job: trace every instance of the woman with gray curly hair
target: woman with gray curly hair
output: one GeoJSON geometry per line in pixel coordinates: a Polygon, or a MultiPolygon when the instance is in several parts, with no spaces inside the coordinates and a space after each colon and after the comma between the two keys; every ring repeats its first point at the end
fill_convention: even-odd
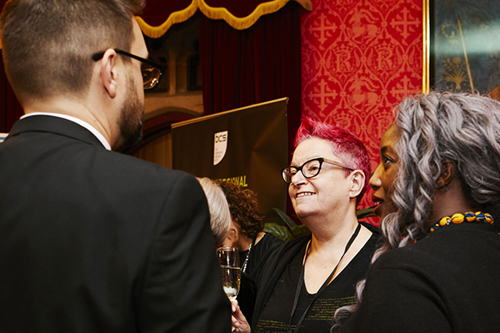
{"type": "Polygon", "coordinates": [[[374,199],[378,204],[376,211],[382,217],[381,228],[385,237],[385,244],[374,256],[367,278],[358,291],[362,289],[361,300],[354,314],[341,328],[340,332],[492,332],[500,329],[500,282],[500,237],[498,232],[500,197],[500,103],[487,97],[465,94],[432,92],[413,99],[407,99],[399,106],[396,120],[383,136],[380,149],[380,164],[370,180],[370,184],[374,190],[374,199]]]}

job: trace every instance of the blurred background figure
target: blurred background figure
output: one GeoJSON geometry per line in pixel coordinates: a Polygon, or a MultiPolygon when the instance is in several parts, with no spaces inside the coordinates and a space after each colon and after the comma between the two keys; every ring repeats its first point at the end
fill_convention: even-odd
{"type": "Polygon", "coordinates": [[[252,320],[257,290],[255,281],[261,273],[265,261],[274,250],[285,242],[271,234],[263,232],[264,224],[264,217],[260,210],[256,193],[249,189],[244,189],[237,185],[232,183],[219,181],[218,183],[222,189],[228,202],[231,215],[231,226],[227,238],[223,241],[223,246],[228,246],[237,248],[240,252],[241,274],[241,281],[240,292],[237,299],[242,312],[248,320],[252,320]]]}
{"type": "Polygon", "coordinates": [[[500,196],[500,102],[476,95],[432,92],[404,100],[398,108],[397,118],[383,136],[380,148],[380,164],[370,182],[374,190],[374,200],[380,202],[377,211],[381,217],[381,228],[386,239],[384,246],[375,254],[373,264],[368,273],[360,304],[352,317],[341,328],[340,332],[497,332],[500,326],[498,311],[500,307],[500,238],[498,231],[500,196]]]}
{"type": "Polygon", "coordinates": [[[205,177],[203,178],[197,178],[197,179],[202,187],[207,199],[210,216],[210,223],[214,239],[215,247],[220,247],[228,235],[231,227],[231,217],[229,209],[229,206],[224,193],[219,185],[214,181],[209,178],[205,177]]]}
{"type": "MultiPolygon", "coordinates": [[[[378,229],[370,225],[358,222],[356,215],[356,208],[368,185],[368,177],[371,173],[369,157],[363,143],[350,132],[337,126],[317,122],[309,118],[304,118],[295,138],[295,149],[291,165],[282,170],[282,177],[289,187],[289,196],[299,220],[309,228],[311,235],[298,238],[285,244],[272,254],[266,263],[258,283],[258,291],[251,332],[329,332],[333,322],[334,313],[337,308],[355,303],[356,283],[364,278],[379,238],[378,229]]],[[[237,332],[250,332],[250,327],[237,307],[233,307],[233,326],[237,332]]]]}
{"type": "Polygon", "coordinates": [[[239,248],[241,258],[242,272],[246,273],[254,278],[258,277],[262,269],[264,262],[275,249],[285,242],[271,234],[263,232],[264,224],[264,217],[260,210],[256,193],[249,189],[244,189],[237,185],[232,183],[219,181],[218,183],[222,189],[228,202],[231,215],[231,227],[228,236],[223,242],[223,246],[229,246],[239,248]]]}

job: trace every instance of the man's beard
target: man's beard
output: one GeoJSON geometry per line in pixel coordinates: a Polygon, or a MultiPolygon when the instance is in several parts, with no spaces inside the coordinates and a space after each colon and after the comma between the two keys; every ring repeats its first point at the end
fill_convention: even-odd
{"type": "Polygon", "coordinates": [[[135,83],[131,76],[127,75],[127,97],[122,108],[118,122],[121,136],[120,144],[121,148],[131,146],[141,141],[143,133],[144,105],[140,102],[138,94],[134,87],[135,87],[135,83]]]}

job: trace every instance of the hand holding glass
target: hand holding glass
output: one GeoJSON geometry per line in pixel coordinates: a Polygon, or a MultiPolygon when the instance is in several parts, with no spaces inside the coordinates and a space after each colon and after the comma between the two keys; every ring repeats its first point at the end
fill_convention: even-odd
{"type": "Polygon", "coordinates": [[[241,274],[240,262],[239,257],[239,252],[237,248],[227,247],[221,247],[217,249],[219,261],[221,267],[223,288],[226,294],[231,302],[235,300],[238,294],[240,286],[241,274]]]}

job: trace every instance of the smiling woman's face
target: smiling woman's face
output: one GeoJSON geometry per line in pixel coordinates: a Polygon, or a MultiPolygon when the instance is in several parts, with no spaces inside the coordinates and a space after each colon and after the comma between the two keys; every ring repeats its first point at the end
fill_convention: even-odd
{"type": "Polygon", "coordinates": [[[399,168],[399,158],[396,149],[396,145],[399,138],[398,128],[393,123],[387,130],[382,137],[380,145],[380,163],[370,179],[369,184],[374,191],[373,198],[373,202],[377,204],[374,212],[379,216],[381,220],[390,213],[394,211],[394,208],[388,194],[392,190],[392,186],[399,168]]]}
{"type": "MultiPolygon", "coordinates": [[[[340,168],[324,162],[318,175],[310,178],[305,178],[302,172],[298,172],[293,176],[288,190],[291,201],[297,215],[303,223],[308,217],[318,216],[327,216],[334,213],[349,201],[349,181],[345,174],[345,169],[340,168]]],[[[333,150],[332,145],[329,141],[315,137],[302,141],[295,149],[291,165],[296,167],[300,167],[306,162],[315,158],[323,158],[343,165],[345,164],[340,158],[333,154],[333,150]]]]}

